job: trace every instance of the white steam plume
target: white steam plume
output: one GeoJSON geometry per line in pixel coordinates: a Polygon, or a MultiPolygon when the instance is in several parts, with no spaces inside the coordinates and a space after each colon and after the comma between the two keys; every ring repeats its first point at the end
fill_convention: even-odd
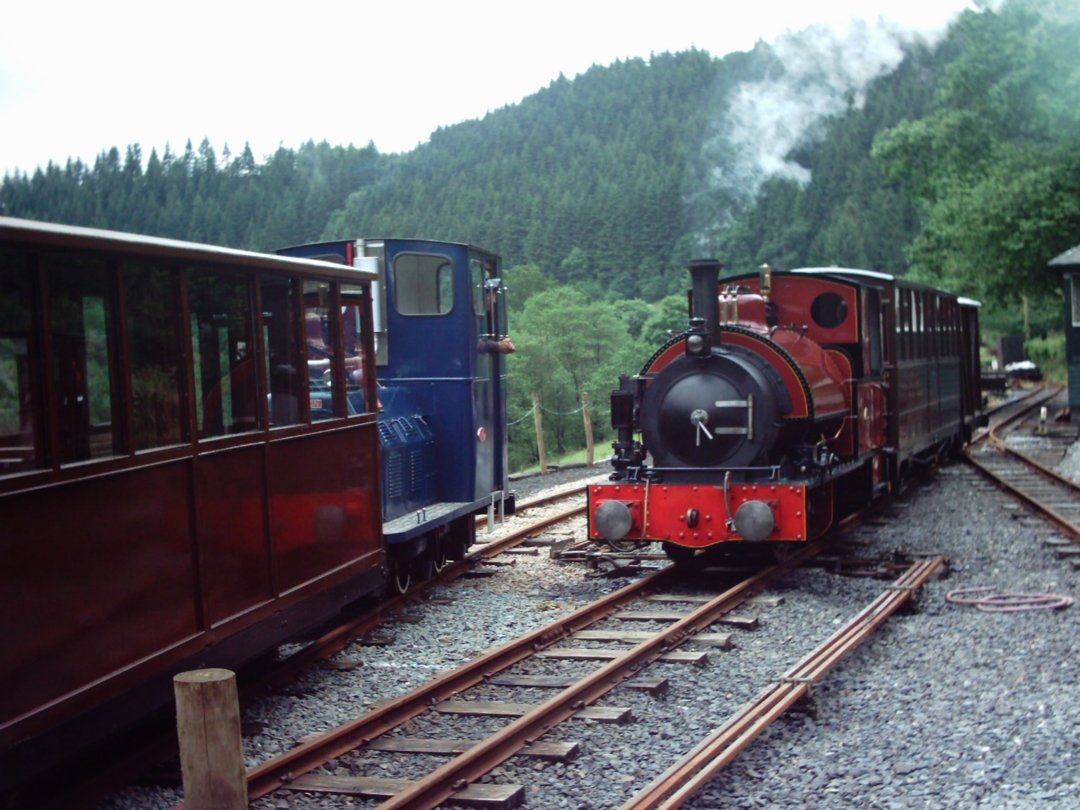
{"type": "Polygon", "coordinates": [[[874,78],[893,71],[903,59],[902,34],[881,24],[872,25],[857,19],[842,38],[829,27],[815,26],[795,35],[783,35],[772,48],[785,69],[777,78],[742,85],[735,93],[725,116],[722,136],[733,151],[740,181],[750,184],[746,190],[752,197],[766,177],[778,176],[804,183],[810,181],[809,171],[791,160],[790,154],[800,143],[815,136],[824,118],[862,107],[866,87],[874,78]]]}
{"type": "MultiPolygon", "coordinates": [[[[948,31],[946,21],[933,30],[925,27],[916,30],[881,17],[873,22],[853,19],[844,33],[824,25],[782,35],[771,47],[782,68],[766,79],[743,84],[732,93],[725,110],[719,110],[713,136],[704,144],[702,152],[707,173],[701,191],[711,200],[699,240],[706,246],[711,236],[730,225],[741,207],[751,203],[766,180],[775,176],[804,184],[810,180],[810,171],[792,159],[793,150],[820,137],[826,118],[862,107],[870,81],[894,71],[905,57],[904,44],[920,41],[931,45],[948,31]]],[[[700,193],[690,200],[692,205],[702,202],[700,193]]],[[[984,8],[1000,1],[976,2],[984,8]]]]}

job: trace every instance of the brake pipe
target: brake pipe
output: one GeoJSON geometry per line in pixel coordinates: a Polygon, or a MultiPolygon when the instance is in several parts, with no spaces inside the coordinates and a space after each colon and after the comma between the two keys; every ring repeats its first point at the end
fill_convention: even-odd
{"type": "Polygon", "coordinates": [[[1052,610],[1071,606],[1075,601],[1073,597],[1061,594],[1047,593],[1000,592],[992,585],[954,590],[946,595],[946,601],[954,604],[971,605],[984,612],[1014,612],[1036,610],[1052,610]],[[985,594],[982,596],[973,596],[976,594],[985,594]]]}

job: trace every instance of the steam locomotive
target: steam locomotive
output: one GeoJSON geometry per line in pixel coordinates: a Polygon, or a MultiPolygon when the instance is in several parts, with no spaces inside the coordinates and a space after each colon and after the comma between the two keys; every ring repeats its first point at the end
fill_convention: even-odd
{"type": "Polygon", "coordinates": [[[635,377],[623,377],[611,398],[612,425],[616,432],[611,480],[589,487],[589,536],[616,546],[659,540],[670,558],[685,564],[700,550],[734,542],[777,546],[817,539],[839,520],[897,489],[915,470],[962,446],[985,420],[980,407],[978,302],[881,273],[844,268],[818,268],[776,272],[765,265],[759,272],[720,280],[721,263],[710,259],[691,262],[690,328],[660,347],[635,377]]]}

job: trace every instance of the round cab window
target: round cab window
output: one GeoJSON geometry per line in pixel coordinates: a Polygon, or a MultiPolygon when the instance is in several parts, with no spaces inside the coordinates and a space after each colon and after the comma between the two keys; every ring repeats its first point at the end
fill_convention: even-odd
{"type": "Polygon", "coordinates": [[[827,292],[819,295],[813,300],[811,307],[811,315],[815,323],[822,328],[829,329],[837,328],[845,322],[849,313],[848,303],[839,294],[832,292],[827,292]]]}

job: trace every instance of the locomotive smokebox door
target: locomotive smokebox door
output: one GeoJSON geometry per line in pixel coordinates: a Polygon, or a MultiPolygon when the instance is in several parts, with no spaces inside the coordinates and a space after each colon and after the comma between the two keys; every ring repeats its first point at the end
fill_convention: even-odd
{"type": "Polygon", "coordinates": [[[785,394],[760,361],[739,347],[730,347],[724,354],[714,353],[707,358],[679,357],[661,371],[646,390],[641,413],[642,433],[658,467],[714,467],[722,465],[747,466],[763,462],[776,437],[778,408],[789,405],[785,394]]]}

